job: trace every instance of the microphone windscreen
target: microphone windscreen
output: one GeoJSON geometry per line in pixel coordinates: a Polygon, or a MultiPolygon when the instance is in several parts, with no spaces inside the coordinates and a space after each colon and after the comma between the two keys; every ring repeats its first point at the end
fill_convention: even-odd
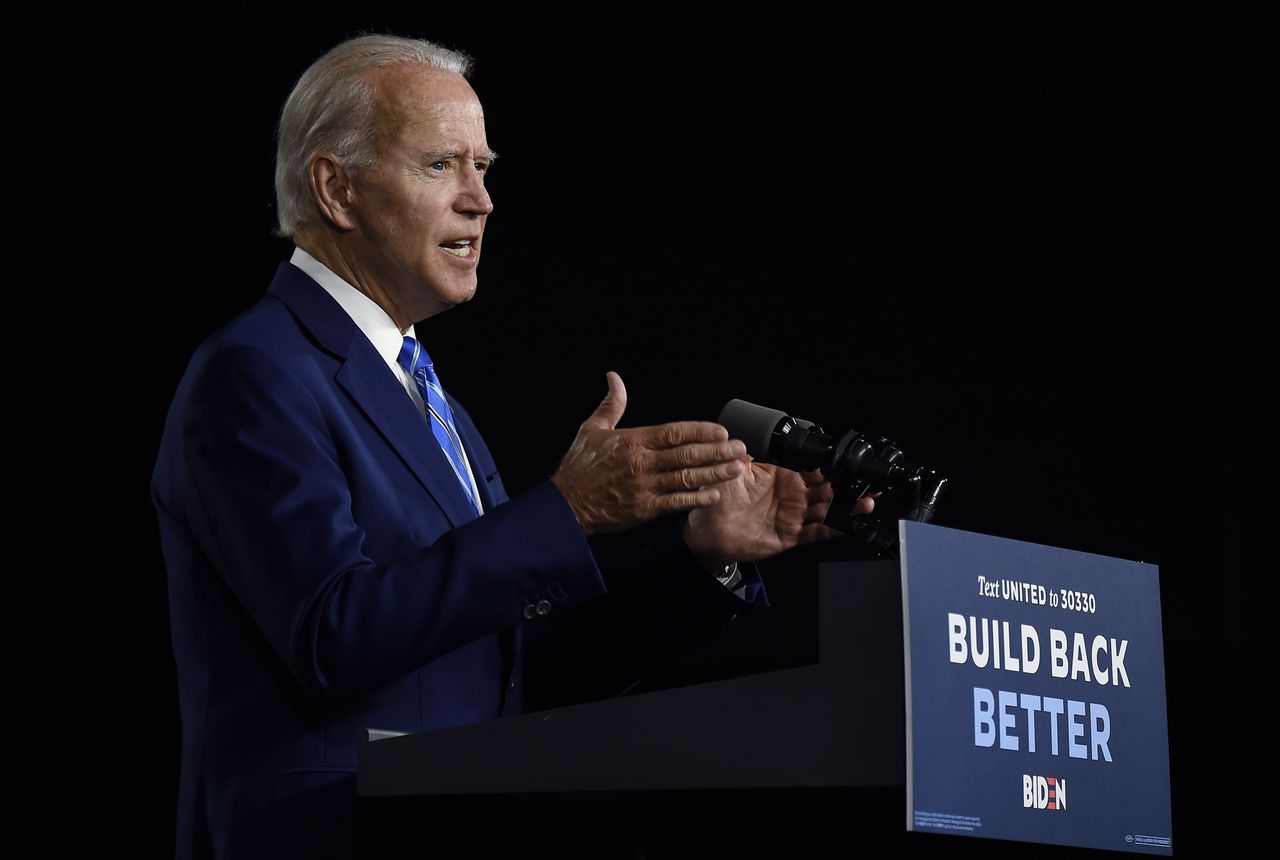
{"type": "Polygon", "coordinates": [[[740,399],[735,399],[728,402],[722,409],[717,422],[726,427],[731,438],[739,439],[744,442],[750,455],[759,460],[768,461],[772,435],[779,422],[787,417],[784,412],[757,405],[740,399]]]}

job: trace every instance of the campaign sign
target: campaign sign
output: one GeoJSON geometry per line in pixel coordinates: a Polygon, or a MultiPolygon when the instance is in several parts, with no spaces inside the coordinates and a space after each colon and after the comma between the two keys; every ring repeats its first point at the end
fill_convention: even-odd
{"type": "Polygon", "coordinates": [[[912,830],[1169,855],[1172,841],[1165,684],[1157,568],[1151,565],[903,521],[900,526],[907,703],[907,826],[912,830]]]}

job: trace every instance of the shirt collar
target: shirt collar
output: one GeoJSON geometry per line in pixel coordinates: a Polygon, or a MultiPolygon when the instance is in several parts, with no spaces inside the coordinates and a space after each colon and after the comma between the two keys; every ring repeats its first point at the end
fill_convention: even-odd
{"type": "Polygon", "coordinates": [[[399,366],[397,361],[405,336],[413,337],[415,333],[413,324],[402,334],[390,316],[372,299],[339,276],[300,247],[296,247],[290,262],[314,280],[334,298],[393,370],[399,366]]]}

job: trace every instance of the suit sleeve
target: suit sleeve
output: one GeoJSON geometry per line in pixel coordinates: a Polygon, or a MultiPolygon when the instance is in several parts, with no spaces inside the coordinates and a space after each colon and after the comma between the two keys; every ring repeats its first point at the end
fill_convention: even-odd
{"type": "Polygon", "coordinates": [[[730,625],[767,609],[768,599],[755,564],[742,565],[745,598],[739,598],[708,573],[685,545],[682,535],[684,515],[664,518],[628,532],[597,536],[590,541],[608,588],[608,595],[573,609],[555,625],[536,630],[527,637],[526,703],[531,711],[621,696],[637,685],[653,682],[676,670],[683,660],[718,638],[730,625]]]}
{"type": "Polygon", "coordinates": [[[187,492],[188,517],[199,542],[272,647],[305,689],[316,694],[343,696],[370,691],[471,640],[518,625],[531,602],[544,600],[564,606],[600,594],[605,588],[585,538],[563,498],[548,481],[475,520],[397,558],[376,562],[365,554],[365,532],[353,517],[351,491],[342,461],[315,397],[286,365],[259,350],[237,346],[215,352],[193,381],[183,422],[184,445],[193,492],[187,492]]]}

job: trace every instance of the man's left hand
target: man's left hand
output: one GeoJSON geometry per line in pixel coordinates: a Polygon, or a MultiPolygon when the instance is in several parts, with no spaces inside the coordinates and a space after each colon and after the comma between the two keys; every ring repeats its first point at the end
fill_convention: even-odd
{"type": "MultiPolygon", "coordinates": [[[[835,491],[819,472],[797,472],[753,461],[743,475],[717,485],[721,498],[713,506],[691,510],[684,528],[684,540],[708,570],[718,570],[730,562],[761,560],[802,544],[842,534],[822,524],[835,491]]],[[[867,497],[858,501],[857,514],[869,514],[874,506],[873,498],[867,497]]]]}

